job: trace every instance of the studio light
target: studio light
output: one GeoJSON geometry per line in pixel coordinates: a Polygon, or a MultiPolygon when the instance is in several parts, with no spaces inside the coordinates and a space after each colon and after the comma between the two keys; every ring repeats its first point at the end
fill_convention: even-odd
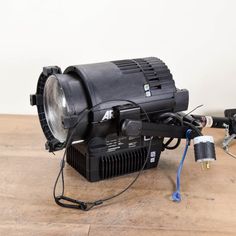
{"type": "MultiPolygon", "coordinates": [[[[75,66],[70,66],[63,73],[58,66],[45,67],[39,78],[35,95],[31,95],[31,105],[36,105],[41,126],[47,140],[46,147],[50,152],[66,149],[62,162],[60,170],[56,183],[63,172],[65,161],[74,168],[89,181],[97,181],[138,171],[138,174],[132,183],[127,186],[124,190],[108,198],[92,202],[83,202],[64,196],[63,194],[56,196],[54,187],[54,196],[57,203],[62,206],[87,210],[124,192],[135,182],[142,170],[156,167],[159,161],[160,153],[166,149],[176,149],[183,138],[187,140],[186,152],[191,139],[194,139],[195,157],[196,161],[201,163],[208,169],[210,162],[216,159],[213,138],[208,136],[202,136],[201,129],[205,126],[217,127],[222,128],[224,124],[230,123],[228,118],[197,116],[181,113],[188,109],[189,95],[187,89],[177,89],[169,69],[159,58],[150,57],[141,59],[123,60],[75,66]],[[62,203],[62,201],[70,202],[70,204],[62,203]]],[[[178,194],[173,196],[173,200],[180,201],[178,194]]]]}

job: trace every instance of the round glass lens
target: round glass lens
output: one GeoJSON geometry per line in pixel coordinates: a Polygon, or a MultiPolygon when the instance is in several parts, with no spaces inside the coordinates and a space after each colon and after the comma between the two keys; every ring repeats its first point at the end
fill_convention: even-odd
{"type": "Polygon", "coordinates": [[[53,136],[61,142],[65,141],[67,136],[68,130],[63,127],[63,117],[68,115],[67,103],[64,92],[59,83],[57,78],[56,77],[52,75],[46,81],[44,90],[43,99],[45,114],[47,122],[51,132],[52,132],[53,136]]]}

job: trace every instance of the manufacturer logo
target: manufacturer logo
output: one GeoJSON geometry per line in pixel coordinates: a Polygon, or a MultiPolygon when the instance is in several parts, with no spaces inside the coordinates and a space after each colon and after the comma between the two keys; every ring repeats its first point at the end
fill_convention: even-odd
{"type": "Polygon", "coordinates": [[[103,117],[101,121],[104,121],[109,120],[113,118],[113,110],[107,110],[103,117]]]}

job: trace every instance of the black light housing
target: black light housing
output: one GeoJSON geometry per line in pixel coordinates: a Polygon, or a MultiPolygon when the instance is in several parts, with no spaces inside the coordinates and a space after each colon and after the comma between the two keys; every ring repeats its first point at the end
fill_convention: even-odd
{"type": "Polygon", "coordinates": [[[123,60],[68,67],[63,73],[58,66],[44,67],[37,84],[36,94],[30,96],[31,105],[36,105],[41,126],[47,140],[46,147],[50,153],[65,148],[65,153],[62,160],[60,170],[54,186],[54,199],[58,205],[75,209],[88,210],[123,193],[134,184],[143,169],[149,169],[157,166],[161,152],[167,149],[176,149],[180,143],[181,139],[186,139],[186,147],[178,170],[176,191],[172,196],[172,200],[179,202],[181,199],[179,182],[180,174],[190,141],[194,140],[195,161],[201,163],[203,168],[208,169],[211,161],[216,160],[213,136],[202,136],[201,129],[204,127],[225,128],[227,132],[223,145],[224,150],[235,159],[235,155],[229,152],[229,143],[236,138],[236,109],[229,109],[225,111],[225,117],[217,117],[196,115],[186,114],[181,112],[188,109],[189,95],[186,89],[177,89],[171,74],[164,62],[157,58],[151,57],[138,59],[123,60]],[[64,185],[63,170],[65,163],[65,154],[67,162],[89,181],[96,181],[137,171],[139,172],[132,182],[123,190],[109,197],[92,202],[85,202],[64,196],[64,185]],[[56,197],[56,186],[60,176],[62,176],[62,194],[56,197]],[[171,146],[172,141],[176,138],[177,142],[171,146]],[[169,138],[165,143],[164,138],[169,138]]]}
{"type": "MultiPolygon", "coordinates": [[[[31,104],[37,106],[40,123],[47,140],[45,148],[52,152],[67,148],[67,162],[90,181],[96,181],[140,170],[145,163],[145,169],[156,167],[159,160],[160,153],[166,149],[173,149],[177,147],[189,128],[193,131],[190,138],[194,138],[202,135],[200,131],[203,127],[228,128],[230,137],[226,140],[233,140],[235,121],[235,109],[226,110],[226,118],[218,117],[191,115],[180,113],[188,108],[189,96],[188,91],[184,89],[177,89],[169,69],[159,58],[150,57],[138,59],[123,60],[75,66],[70,66],[63,73],[58,66],[44,67],[37,84],[36,94],[30,96],[31,104]],[[173,147],[169,145],[175,137],[179,140],[173,147]],[[148,153],[149,137],[153,137],[151,148],[148,153]],[[165,137],[170,139],[164,144],[165,137]]],[[[195,139],[195,158],[197,162],[206,163],[209,167],[209,161],[215,160],[214,142],[208,136],[195,139]]]]}
{"type": "MultiPolygon", "coordinates": [[[[70,66],[62,73],[60,67],[45,67],[39,78],[35,96],[31,94],[31,105],[37,105],[40,124],[47,139],[46,148],[51,152],[65,148],[66,137],[71,137],[70,146],[67,151],[67,162],[91,182],[136,171],[140,169],[145,160],[149,138],[142,134],[126,135],[123,121],[129,118],[147,122],[147,115],[151,122],[158,122],[160,115],[169,112],[174,113],[187,110],[189,100],[188,91],[177,89],[169,69],[159,58],[150,57],[141,59],[123,60],[75,66],[70,66]],[[80,120],[79,125],[77,125],[79,115],[85,110],[89,111],[80,120]]],[[[164,135],[153,139],[150,159],[144,168],[151,168],[157,166],[160,154],[163,149],[163,143],[164,135]]]]}

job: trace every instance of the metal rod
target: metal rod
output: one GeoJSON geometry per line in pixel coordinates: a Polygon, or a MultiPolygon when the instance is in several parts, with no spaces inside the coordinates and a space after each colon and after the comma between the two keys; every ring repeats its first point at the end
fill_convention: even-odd
{"type": "Polygon", "coordinates": [[[217,117],[211,116],[195,115],[191,115],[196,121],[200,122],[200,123],[202,126],[203,127],[220,128],[225,129],[225,125],[229,125],[230,121],[230,119],[226,117],[217,117]]]}

